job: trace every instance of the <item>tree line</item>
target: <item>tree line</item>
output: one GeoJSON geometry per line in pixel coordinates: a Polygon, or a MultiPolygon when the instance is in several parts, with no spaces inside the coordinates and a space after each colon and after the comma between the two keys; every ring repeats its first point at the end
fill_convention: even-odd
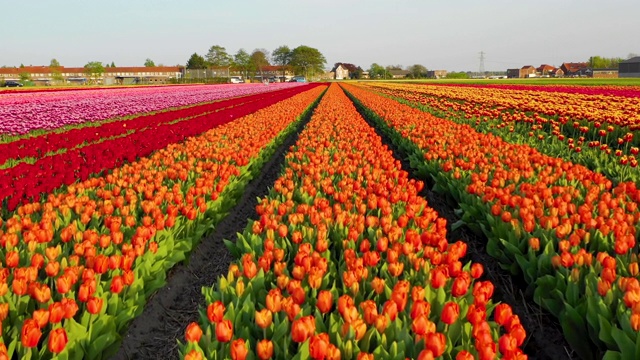
{"type": "Polygon", "coordinates": [[[212,45],[204,56],[194,53],[191,55],[186,64],[186,69],[232,68],[240,72],[246,78],[261,72],[265,66],[274,65],[281,66],[284,77],[287,70],[293,71],[297,75],[303,75],[306,77],[312,77],[319,74],[324,73],[324,67],[326,60],[324,56],[318,49],[304,45],[291,49],[287,46],[283,45],[275,49],[271,53],[267,50],[262,48],[256,49],[250,54],[242,48],[232,55],[228,53],[225,47],[218,45],[212,45]]]}

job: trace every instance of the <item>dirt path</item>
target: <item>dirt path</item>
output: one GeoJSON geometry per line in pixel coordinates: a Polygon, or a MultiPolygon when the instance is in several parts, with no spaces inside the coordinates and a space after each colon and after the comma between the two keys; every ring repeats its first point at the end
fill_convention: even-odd
{"type": "Polygon", "coordinates": [[[431,190],[434,183],[432,179],[420,178],[411,167],[406,152],[394,145],[390,137],[385,134],[367,117],[358,104],[354,104],[365,119],[376,131],[393,153],[395,158],[401,162],[403,170],[409,172],[409,178],[423,181],[426,185],[420,194],[427,199],[429,206],[438,212],[439,216],[447,220],[447,239],[451,242],[461,240],[467,243],[468,249],[466,259],[482,264],[485,269],[484,278],[491,281],[495,286],[493,301],[508,303],[513,309],[513,313],[518,315],[523,325],[527,331],[528,337],[522,348],[531,360],[540,359],[561,360],[577,358],[565,340],[559,323],[552,315],[534,303],[532,297],[525,295],[526,284],[523,278],[516,278],[502,269],[496,259],[487,254],[485,247],[487,241],[486,237],[477,235],[465,227],[452,231],[450,226],[459,219],[455,213],[452,204],[443,196],[431,190]]]}
{"type": "Polygon", "coordinates": [[[201,290],[203,286],[210,286],[215,283],[220,275],[226,274],[232,258],[223,243],[223,239],[235,241],[237,232],[241,232],[250,220],[258,217],[255,211],[256,199],[265,196],[280,174],[285,157],[290,147],[296,143],[299,134],[310,119],[312,111],[309,111],[306,117],[300,121],[295,131],[277,148],[270,161],[265,164],[259,175],[249,182],[237,204],[231,211],[216,227],[213,233],[206,237],[192,252],[187,264],[180,264],[173,268],[168,275],[167,285],[148,300],[143,313],[131,323],[124,337],[119,352],[112,358],[117,360],[138,359],[179,359],[177,339],[184,340],[184,331],[188,324],[199,319],[198,309],[206,304],[201,290]]]}

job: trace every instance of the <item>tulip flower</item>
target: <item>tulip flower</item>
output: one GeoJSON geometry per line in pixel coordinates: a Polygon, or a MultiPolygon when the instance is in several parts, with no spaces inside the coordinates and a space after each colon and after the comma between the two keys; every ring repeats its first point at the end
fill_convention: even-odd
{"type": "Polygon", "coordinates": [[[230,320],[222,320],[216,324],[216,337],[219,342],[229,342],[233,336],[233,325],[230,320]]]}
{"type": "Polygon", "coordinates": [[[442,311],[441,318],[442,322],[449,325],[453,324],[458,318],[458,317],[460,313],[460,309],[458,304],[454,302],[447,302],[444,306],[442,311]]]}
{"type": "Polygon", "coordinates": [[[24,347],[30,348],[35,347],[38,343],[42,334],[42,333],[36,320],[32,319],[28,319],[23,322],[21,333],[21,342],[24,347]]]}
{"type": "Polygon", "coordinates": [[[64,328],[57,328],[50,331],[47,346],[50,352],[56,354],[62,352],[68,343],[68,339],[67,334],[64,328]]]}
{"type": "Polygon", "coordinates": [[[185,331],[185,339],[189,342],[195,342],[195,343],[199,342],[201,338],[203,333],[201,328],[200,327],[197,322],[191,322],[187,327],[185,331]]]}
{"type": "Polygon", "coordinates": [[[217,323],[223,320],[225,311],[226,310],[224,304],[220,301],[216,301],[212,303],[207,307],[207,316],[209,320],[213,323],[217,323]]]}
{"type": "Polygon", "coordinates": [[[243,360],[247,358],[248,352],[244,339],[237,339],[232,342],[230,350],[230,353],[232,360],[243,360]]]}
{"type": "Polygon", "coordinates": [[[257,343],[256,353],[259,359],[263,360],[267,360],[271,358],[273,356],[274,348],[273,343],[269,340],[264,339],[266,340],[262,340],[257,343]]]}

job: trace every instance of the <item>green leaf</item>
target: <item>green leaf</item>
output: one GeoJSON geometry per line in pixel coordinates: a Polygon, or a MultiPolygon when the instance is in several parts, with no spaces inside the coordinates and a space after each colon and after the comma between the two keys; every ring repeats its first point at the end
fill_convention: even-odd
{"type": "Polygon", "coordinates": [[[611,335],[615,341],[619,348],[623,359],[627,359],[632,360],[636,358],[635,353],[636,344],[633,340],[629,338],[625,332],[621,330],[616,326],[611,328],[611,335]]]}
{"type": "Polygon", "coordinates": [[[623,357],[621,353],[620,352],[612,351],[610,350],[605,353],[602,360],[623,360],[623,357]]]}
{"type": "Polygon", "coordinates": [[[590,345],[588,341],[589,338],[585,323],[582,317],[570,305],[566,304],[566,311],[560,316],[560,321],[566,340],[582,359],[593,359],[593,353],[590,348],[590,345]]]}

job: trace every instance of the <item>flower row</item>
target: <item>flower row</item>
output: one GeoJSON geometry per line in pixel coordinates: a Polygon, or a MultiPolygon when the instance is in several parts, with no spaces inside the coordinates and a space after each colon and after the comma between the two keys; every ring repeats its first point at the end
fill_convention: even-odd
{"type": "Polygon", "coordinates": [[[305,87],[296,87],[265,93],[261,93],[221,100],[193,106],[186,108],[157,113],[146,113],[133,118],[107,122],[91,123],[91,126],[69,129],[63,132],[50,132],[43,135],[19,139],[10,142],[0,143],[0,164],[5,164],[9,160],[16,160],[28,158],[40,158],[50,153],[54,153],[64,149],[71,149],[77,146],[85,146],[112,137],[122,136],[151,126],[173,122],[218,111],[227,108],[234,107],[253,102],[259,102],[269,98],[283,94],[295,94],[303,91],[305,87]]]}
{"type": "Polygon", "coordinates": [[[533,131],[544,129],[548,135],[559,139],[571,144],[575,147],[587,146],[589,142],[598,142],[599,146],[606,145],[611,151],[622,150],[628,155],[629,147],[640,147],[640,139],[633,139],[634,131],[640,129],[640,116],[637,110],[640,103],[640,98],[586,95],[569,93],[516,90],[503,90],[499,88],[482,88],[470,87],[403,85],[376,84],[375,86],[384,89],[390,88],[408,92],[421,102],[445,111],[463,112],[467,117],[485,120],[497,119],[502,126],[511,126],[515,124],[526,124],[533,131]]]}
{"type": "Polygon", "coordinates": [[[249,180],[256,174],[288,133],[294,130],[295,123],[324,90],[321,86],[314,88],[182,142],[172,144],[136,161],[122,165],[105,175],[77,182],[39,202],[22,205],[6,221],[0,221],[0,250],[2,262],[0,273],[0,318],[2,338],[0,356],[50,358],[55,354],[67,358],[106,358],[117,349],[120,334],[131,319],[140,314],[147,298],[164,284],[166,273],[173,265],[185,259],[192,247],[232,206],[249,180]]]}
{"type": "Polygon", "coordinates": [[[53,129],[68,125],[99,121],[107,119],[154,111],[174,107],[179,107],[233,97],[270,91],[298,85],[291,83],[281,83],[267,87],[261,84],[252,84],[244,86],[220,85],[153,87],[141,87],[114,89],[81,90],[60,92],[14,93],[0,93],[0,134],[23,134],[40,129],[53,129]]]}
{"type": "Polygon", "coordinates": [[[493,283],[479,280],[483,271],[482,265],[461,263],[467,248],[464,242],[447,243],[445,221],[418,195],[424,184],[412,180],[337,85],[333,83],[286,159],[283,172],[268,195],[255,207],[260,218],[250,222],[235,244],[227,243],[238,259],[215,287],[203,289],[208,305],[199,322],[188,325],[181,351],[185,359],[220,358],[244,359],[252,356],[259,359],[374,359],[404,358],[433,359],[442,356],[459,359],[492,359],[499,354],[505,358],[526,358],[520,348],[527,334],[508,304],[492,304],[493,283]]]}
{"type": "MultiPolygon", "coordinates": [[[[476,131],[496,134],[508,141],[534,146],[543,153],[579,163],[597,172],[601,172],[616,181],[640,181],[640,173],[637,156],[640,152],[640,139],[634,139],[633,132],[613,125],[606,126],[597,122],[593,124],[577,121],[569,124],[570,117],[550,117],[543,114],[526,112],[512,108],[500,107],[492,109],[490,105],[467,102],[462,104],[446,98],[430,97],[413,90],[421,88],[412,84],[400,87],[388,88],[376,88],[385,94],[414,106],[422,108],[437,116],[442,117],[472,126],[476,131]]],[[[471,86],[469,91],[483,91],[471,86]]],[[[583,102],[584,107],[591,103],[583,102]]]]}
{"type": "MultiPolygon", "coordinates": [[[[214,127],[224,124],[290,97],[293,93],[287,92],[255,102],[245,104],[241,106],[223,109],[213,113],[206,113],[200,116],[195,116],[178,122],[158,123],[120,137],[110,138],[83,147],[71,149],[65,152],[41,158],[32,164],[24,162],[10,168],[0,170],[0,201],[5,200],[7,209],[11,212],[19,204],[39,200],[41,194],[47,194],[63,185],[68,185],[79,179],[84,181],[92,174],[96,174],[135,160],[136,158],[148,155],[154,151],[165,147],[169,144],[182,141],[189,137],[198,135],[214,127]]],[[[302,87],[298,90],[310,89],[308,87],[302,87]]],[[[163,116],[163,114],[157,114],[153,116],[163,116]]]]}
{"type": "Polygon", "coordinates": [[[614,187],[606,177],[570,162],[541,154],[532,147],[507,143],[497,136],[478,133],[468,126],[436,117],[358,87],[344,86],[367,110],[369,115],[391,134],[397,143],[411,154],[411,164],[425,175],[433,177],[437,190],[452,196],[460,205],[461,223],[485,234],[488,238],[487,251],[515,274],[521,273],[535,290],[534,300],[560,318],[567,340],[581,357],[588,358],[606,353],[610,356],[638,357],[635,348],[640,328],[640,287],[636,235],[640,218],[640,193],[634,183],[621,183],[614,187]]]}

